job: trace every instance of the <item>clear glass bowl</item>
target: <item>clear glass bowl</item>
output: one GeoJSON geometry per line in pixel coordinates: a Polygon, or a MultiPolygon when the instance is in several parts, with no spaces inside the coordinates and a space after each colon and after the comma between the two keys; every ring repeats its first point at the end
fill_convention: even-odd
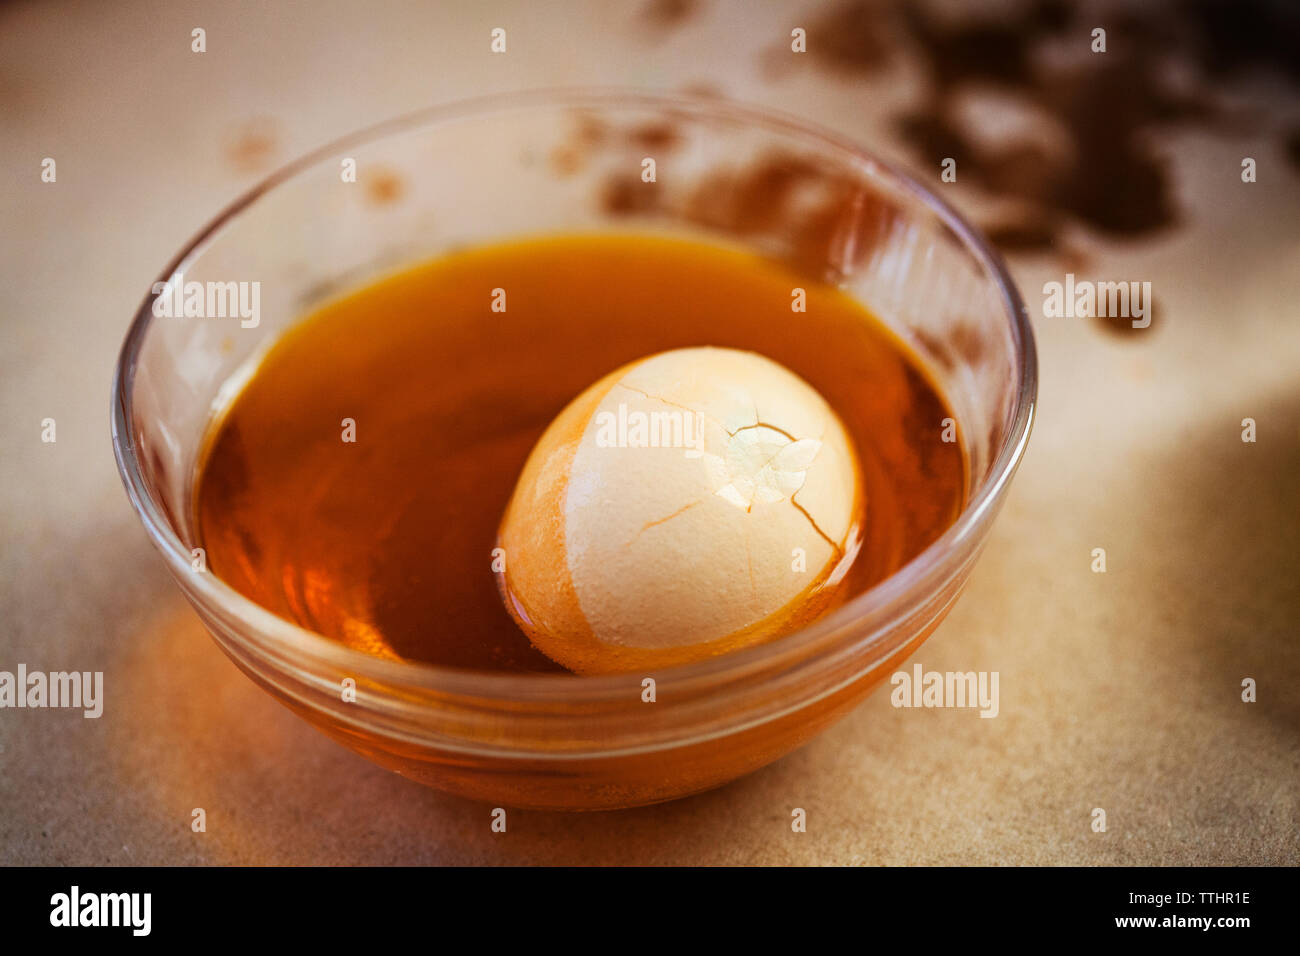
{"type": "Polygon", "coordinates": [[[421,112],[348,137],[289,166],[234,203],[182,251],[158,281],[259,281],[261,320],[156,318],[148,295],[125,338],[112,392],[112,434],[118,465],[133,505],[178,582],[222,649],[254,680],[319,729],[376,762],[428,785],[505,806],[560,809],[618,808],[671,799],[733,780],[797,748],[848,711],[934,631],[964,585],[1026,446],[1036,392],[1036,352],[1024,307],[1002,263],[970,226],[930,193],[848,141],[793,119],[707,97],[653,96],[619,91],[560,91],[498,96],[421,112]],[[640,675],[592,677],[479,673],[378,659],[296,626],[248,600],[192,561],[195,462],[208,424],[269,343],[318,302],[398,268],[462,246],[533,235],[594,230],[649,231],[744,245],[842,285],[910,344],[940,382],[959,421],[971,467],[967,507],[949,530],[897,573],[800,632],[747,650],[659,673],[656,704],[642,703],[640,675]],[[645,156],[659,157],[655,189],[637,189],[645,156]],[[348,159],[355,161],[359,182],[342,181],[348,159]],[[340,692],[347,678],[356,682],[355,702],[340,692]]]}

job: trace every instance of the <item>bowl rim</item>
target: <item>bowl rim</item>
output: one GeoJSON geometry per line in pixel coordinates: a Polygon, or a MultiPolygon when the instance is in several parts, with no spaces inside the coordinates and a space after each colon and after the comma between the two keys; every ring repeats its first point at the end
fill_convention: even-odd
{"type": "MultiPolygon", "coordinates": [[[[1034,418],[1037,388],[1037,359],[1033,332],[1024,303],[1000,255],[952,207],[893,164],[877,158],[846,136],[785,112],[708,94],[651,92],[626,87],[559,87],[489,94],[428,107],[391,118],[336,139],[291,161],[233,200],[192,237],[153,283],[166,283],[203,253],[224,227],[268,192],[341,152],[395,134],[498,113],[541,108],[643,108],[749,123],[808,140],[841,155],[856,171],[887,182],[926,207],[957,237],[997,286],[1010,321],[1018,380],[1012,423],[990,466],[989,475],[947,530],[891,575],[808,626],[774,640],[703,661],[652,671],[659,687],[669,684],[680,693],[704,690],[760,670],[788,672],[801,663],[828,661],[807,651],[832,643],[847,624],[860,632],[864,621],[872,625],[832,653],[835,658],[864,651],[883,636],[907,596],[922,597],[937,590],[962,566],[962,547],[992,519],[1024,454],[1034,418]]],[[[148,293],[126,332],[112,380],[110,422],[114,456],[129,498],[146,531],[191,600],[233,616],[245,625],[234,636],[266,656],[301,655],[305,662],[382,683],[489,701],[517,703],[529,701],[599,702],[626,699],[629,679],[641,680],[641,673],[576,677],[570,674],[501,674],[379,658],[302,627],[252,601],[210,573],[193,573],[191,554],[151,496],[137,457],[132,397],[136,365],[152,321],[153,292],[148,293]]]]}

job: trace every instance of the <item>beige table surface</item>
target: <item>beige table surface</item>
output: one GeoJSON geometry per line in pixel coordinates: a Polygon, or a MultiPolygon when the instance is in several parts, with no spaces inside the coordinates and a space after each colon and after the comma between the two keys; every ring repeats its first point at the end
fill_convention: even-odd
{"type": "MultiPolygon", "coordinates": [[[[843,4],[679,2],[361,4],[258,2],[9,4],[0,8],[0,157],[4,179],[0,345],[0,669],[104,670],[107,710],[97,721],[64,711],[0,710],[0,863],[761,863],[1193,863],[1300,863],[1300,657],[1296,644],[1300,591],[1300,177],[1295,88],[1274,73],[1245,71],[1222,82],[1237,121],[1156,125],[1142,132],[1166,169],[1177,225],[1116,239],[1082,221],[1068,226],[1055,250],[1010,256],[1035,318],[1042,375],[1037,432],[988,547],[958,607],[916,657],[927,669],[999,671],[1002,713],[990,721],[963,710],[894,710],[882,691],[806,748],[737,783],[698,797],[629,812],[574,815],[512,812],[507,835],[489,833],[489,808],[418,787],[328,741],[260,691],[216,649],[172,583],[125,500],[108,442],[108,392],[118,345],[147,285],[183,242],[239,192],[292,156],[355,128],[435,102],[493,91],[580,83],[704,89],[798,113],[863,141],[936,185],[939,157],[909,146],[894,119],[926,86],[915,35],[835,27],[843,4]],[[1151,280],[1157,308],[1151,329],[1121,336],[1090,319],[1041,319],[1042,284],[1072,268],[1085,278],[1151,280]],[[508,27],[508,54],[488,54],[488,30],[508,27]],[[791,28],[810,30],[803,60],[788,52],[791,28]],[[790,832],[790,808],[807,809],[807,833],[790,832]],[[1258,182],[1240,182],[1243,156],[1257,159],[1258,182]],[[207,53],[190,52],[191,28],[207,30],[207,53]],[[207,833],[191,832],[191,808],[206,808],[207,833]],[[39,181],[45,156],[57,159],[57,183],[39,181]],[[1258,442],[1240,441],[1242,418],[1257,420],[1258,442]],[[1107,549],[1108,573],[1090,572],[1095,547],[1107,549]],[[1258,681],[1258,702],[1241,701],[1242,678],[1258,681]],[[57,420],[57,442],[39,439],[45,417],[57,420]],[[1107,832],[1090,829],[1095,807],[1107,810],[1107,832]]],[[[1105,6],[1078,18],[1055,43],[1085,51],[1090,24],[1123,21],[1105,6]]],[[[947,196],[980,220],[996,203],[960,178],[947,196]]],[[[864,4],[869,19],[901,15],[885,2],[864,4]]],[[[1152,63],[1169,51],[1151,39],[1137,54],[1152,63]]]]}

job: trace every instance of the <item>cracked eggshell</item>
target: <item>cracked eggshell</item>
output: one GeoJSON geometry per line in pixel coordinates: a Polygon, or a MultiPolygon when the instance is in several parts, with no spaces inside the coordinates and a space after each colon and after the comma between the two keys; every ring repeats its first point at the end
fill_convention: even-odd
{"type": "Polygon", "coordinates": [[[504,515],[498,539],[507,563],[499,581],[508,609],[539,650],[577,673],[601,673],[684,663],[745,646],[792,629],[820,612],[857,551],[863,496],[857,461],[850,439],[835,413],[813,388],[786,368],[755,353],[720,348],[689,348],[662,353],[625,365],[588,388],[556,417],[531,453],[504,515]],[[796,548],[804,553],[804,570],[796,570],[796,548]]]}

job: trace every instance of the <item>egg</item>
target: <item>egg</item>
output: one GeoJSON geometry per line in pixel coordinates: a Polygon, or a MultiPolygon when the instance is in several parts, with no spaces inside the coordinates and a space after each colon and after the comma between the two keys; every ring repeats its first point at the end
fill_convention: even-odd
{"type": "Polygon", "coordinates": [[[592,674],[652,669],[696,661],[770,639],[804,624],[823,610],[858,551],[865,504],[857,455],[839,417],[813,387],[780,364],[751,351],[697,346],[659,353],[618,368],[583,391],[550,424],[527,459],[500,524],[498,583],[508,610],[539,651],[577,674],[592,674]]]}

